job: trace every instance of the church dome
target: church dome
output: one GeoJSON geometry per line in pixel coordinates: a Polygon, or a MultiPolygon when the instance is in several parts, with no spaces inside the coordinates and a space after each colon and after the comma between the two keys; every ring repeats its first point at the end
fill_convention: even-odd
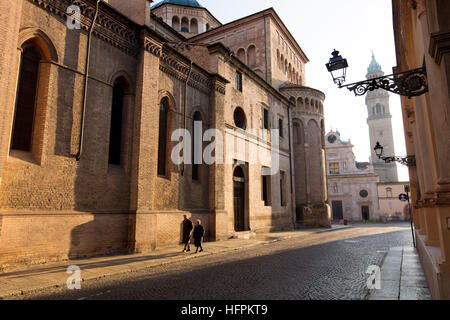
{"type": "Polygon", "coordinates": [[[381,66],[375,59],[375,57],[373,53],[372,55],[372,60],[368,68],[368,73],[382,72],[382,70],[381,66]]]}
{"type": "Polygon", "coordinates": [[[167,4],[171,4],[189,7],[204,8],[195,0],[163,0],[153,6],[152,9],[154,9],[162,5],[167,4]]]}

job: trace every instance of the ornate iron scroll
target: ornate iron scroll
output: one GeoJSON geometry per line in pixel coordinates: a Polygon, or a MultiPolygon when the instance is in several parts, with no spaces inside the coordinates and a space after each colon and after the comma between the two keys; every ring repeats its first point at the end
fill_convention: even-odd
{"type": "Polygon", "coordinates": [[[428,92],[428,85],[425,67],[416,69],[391,75],[370,79],[356,83],[355,83],[340,87],[346,87],[350,91],[354,92],[356,96],[364,96],[367,92],[379,89],[383,89],[391,92],[397,94],[410,98],[421,95],[428,92]]]}

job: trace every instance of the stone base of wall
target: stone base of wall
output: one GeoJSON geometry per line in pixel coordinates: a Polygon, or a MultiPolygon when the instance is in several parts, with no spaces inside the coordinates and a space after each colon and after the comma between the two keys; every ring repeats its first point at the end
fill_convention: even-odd
{"type": "Polygon", "coordinates": [[[127,249],[128,233],[127,229],[129,214],[94,213],[71,212],[67,213],[31,212],[1,212],[2,227],[0,235],[0,269],[22,264],[36,264],[55,261],[116,253],[124,253],[127,249]]]}
{"type": "Polygon", "coordinates": [[[426,246],[425,243],[426,236],[420,234],[420,230],[416,229],[415,232],[417,247],[427,280],[431,295],[436,300],[450,300],[450,274],[446,274],[440,273],[438,266],[436,264],[437,257],[440,255],[440,247],[434,247],[426,246]]]}
{"type": "MultiPolygon", "coordinates": [[[[0,269],[27,264],[37,264],[65,260],[121,253],[140,253],[154,250],[166,246],[181,245],[183,215],[186,214],[193,223],[200,219],[205,229],[205,241],[212,241],[217,240],[217,234],[228,238],[232,235],[224,222],[220,223],[210,211],[179,211],[124,213],[49,212],[26,212],[0,211],[0,269]]],[[[293,230],[294,226],[285,219],[280,218],[254,232],[272,232],[293,230]]],[[[313,227],[326,227],[324,208],[316,208],[308,219],[307,225],[313,227]]]]}
{"type": "Polygon", "coordinates": [[[303,218],[300,224],[305,228],[331,228],[331,219],[330,206],[327,204],[319,204],[315,205],[310,205],[303,208],[303,218]]]}

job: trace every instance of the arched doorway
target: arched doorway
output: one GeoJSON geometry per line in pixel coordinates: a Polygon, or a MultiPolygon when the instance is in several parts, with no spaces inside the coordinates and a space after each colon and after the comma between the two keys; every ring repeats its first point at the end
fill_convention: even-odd
{"type": "Polygon", "coordinates": [[[246,212],[245,207],[246,199],[245,178],[243,169],[239,166],[237,166],[234,171],[233,175],[234,195],[234,211],[235,231],[238,232],[247,231],[246,225],[245,212],[246,212]]]}

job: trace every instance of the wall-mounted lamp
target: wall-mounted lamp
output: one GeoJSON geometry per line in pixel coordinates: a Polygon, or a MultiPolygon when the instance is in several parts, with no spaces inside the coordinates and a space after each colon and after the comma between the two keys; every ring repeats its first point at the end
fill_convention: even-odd
{"type": "Polygon", "coordinates": [[[348,61],[342,57],[336,49],[332,52],[332,56],[326,65],[327,69],[331,74],[334,82],[340,88],[348,88],[348,90],[354,92],[356,96],[363,96],[369,91],[381,89],[410,98],[414,96],[419,96],[429,91],[428,88],[427,76],[425,68],[420,68],[385,76],[375,78],[347,85],[344,85],[346,78],[346,71],[348,67],[348,61]]]}
{"type": "Polygon", "coordinates": [[[375,153],[379,159],[380,159],[386,162],[386,163],[397,162],[409,167],[413,167],[416,166],[416,160],[415,156],[411,156],[401,157],[392,156],[384,157],[383,155],[384,151],[384,147],[378,142],[377,142],[375,147],[374,148],[375,153]]]}

